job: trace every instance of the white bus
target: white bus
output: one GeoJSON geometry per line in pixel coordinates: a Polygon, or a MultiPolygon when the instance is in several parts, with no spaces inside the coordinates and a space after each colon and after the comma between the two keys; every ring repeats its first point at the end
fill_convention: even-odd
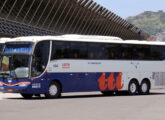
{"type": "Polygon", "coordinates": [[[159,42],[135,41],[137,40],[125,41],[116,37],[95,36],[73,35],[63,35],[59,36],[36,36],[15,38],[7,40],[5,46],[2,57],[0,76],[0,90],[4,92],[19,93],[25,98],[30,98],[35,95],[45,94],[46,97],[51,98],[55,98],[60,97],[61,93],[70,92],[78,92],[101,91],[104,95],[109,95],[119,91],[128,91],[130,95],[141,94],[149,94],[150,89],[161,87],[165,85],[164,75],[165,71],[165,43],[159,42]]]}

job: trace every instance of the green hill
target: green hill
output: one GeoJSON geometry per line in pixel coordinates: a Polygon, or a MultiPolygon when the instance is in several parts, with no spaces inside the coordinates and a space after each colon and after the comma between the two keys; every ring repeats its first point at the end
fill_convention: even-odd
{"type": "Polygon", "coordinates": [[[155,35],[158,33],[160,33],[164,31],[165,31],[165,12],[161,11],[155,12],[150,11],[146,11],[146,12],[140,14],[136,16],[130,17],[127,18],[128,21],[133,24],[142,29],[150,34],[155,35]]]}

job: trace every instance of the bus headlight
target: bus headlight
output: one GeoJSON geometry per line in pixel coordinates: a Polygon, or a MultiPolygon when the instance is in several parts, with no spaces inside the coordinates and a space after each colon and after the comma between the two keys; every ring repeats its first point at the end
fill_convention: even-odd
{"type": "Polygon", "coordinates": [[[19,86],[22,87],[28,86],[30,83],[31,82],[23,82],[25,83],[20,83],[19,86]]]}
{"type": "Polygon", "coordinates": [[[0,81],[0,86],[4,86],[3,85],[0,81]]]}

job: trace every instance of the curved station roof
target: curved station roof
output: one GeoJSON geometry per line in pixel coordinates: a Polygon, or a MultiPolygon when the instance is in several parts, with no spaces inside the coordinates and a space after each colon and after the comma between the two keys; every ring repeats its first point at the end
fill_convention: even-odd
{"type": "Polygon", "coordinates": [[[0,0],[0,36],[17,36],[40,35],[47,35],[70,34],[77,34],[94,35],[111,36],[115,36],[120,37],[123,39],[139,39],[137,40],[147,39],[150,35],[133,25],[129,23],[125,20],[103,7],[96,3],[91,0],[0,0]]]}

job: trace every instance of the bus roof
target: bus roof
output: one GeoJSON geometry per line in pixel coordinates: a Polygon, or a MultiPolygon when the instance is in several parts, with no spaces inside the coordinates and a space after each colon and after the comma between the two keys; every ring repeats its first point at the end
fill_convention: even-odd
{"type": "Polygon", "coordinates": [[[133,40],[122,40],[121,38],[117,37],[105,36],[89,35],[74,35],[68,34],[70,35],[66,35],[52,36],[35,36],[19,37],[5,40],[7,41],[5,42],[34,42],[34,43],[45,40],[50,40],[63,41],[67,41],[84,42],[88,42],[105,43],[112,43],[129,44],[133,44],[150,45],[165,45],[165,42],[149,41],[147,41],[143,40],[145,41],[133,40]]]}
{"type": "Polygon", "coordinates": [[[0,43],[4,43],[8,41],[7,40],[11,39],[9,38],[0,38],[0,43]]]}
{"type": "Polygon", "coordinates": [[[10,39],[9,39],[5,42],[18,42],[16,41],[20,42],[18,41],[23,42],[35,42],[33,43],[45,40],[50,40],[65,41],[70,41],[85,42],[102,42],[106,41],[104,42],[111,41],[122,41],[122,39],[118,37],[101,36],[90,35],[61,35],[57,36],[34,36],[18,37],[10,39]]]}

